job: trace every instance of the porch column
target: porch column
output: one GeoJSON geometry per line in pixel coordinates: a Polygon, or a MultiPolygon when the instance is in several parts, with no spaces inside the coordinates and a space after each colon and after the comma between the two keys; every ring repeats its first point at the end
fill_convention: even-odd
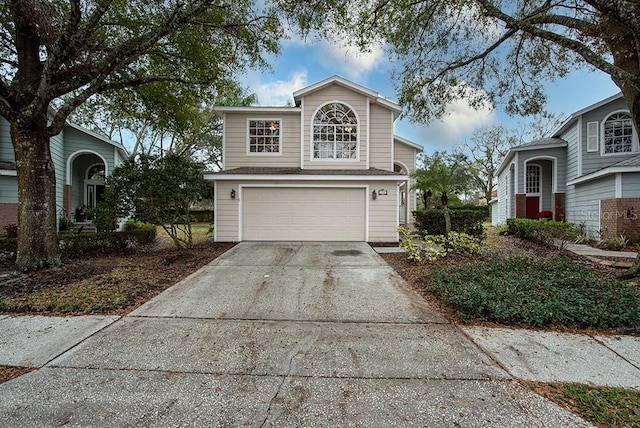
{"type": "Polygon", "coordinates": [[[71,205],[72,185],[65,185],[63,191],[63,208],[66,212],[70,219],[72,217],[71,205]]]}
{"type": "Polygon", "coordinates": [[[518,218],[526,218],[526,194],[516,194],[515,197],[515,217],[518,218]]]}
{"type": "Polygon", "coordinates": [[[553,221],[559,221],[563,222],[566,220],[565,211],[565,193],[553,193],[552,197],[553,215],[553,221]]]}

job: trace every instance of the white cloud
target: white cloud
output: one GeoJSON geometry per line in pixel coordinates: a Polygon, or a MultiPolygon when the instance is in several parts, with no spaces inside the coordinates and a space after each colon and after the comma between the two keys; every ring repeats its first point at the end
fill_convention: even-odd
{"type": "Polygon", "coordinates": [[[343,40],[334,42],[323,41],[319,43],[317,61],[326,68],[335,69],[340,73],[353,80],[362,80],[369,72],[380,70],[388,63],[383,46],[379,45],[373,45],[367,52],[363,52],[357,47],[343,40]]]}
{"type": "Polygon", "coordinates": [[[259,104],[263,106],[284,106],[293,103],[293,92],[308,86],[307,79],[307,74],[306,70],[301,70],[293,73],[287,80],[278,80],[271,82],[264,83],[260,82],[254,82],[250,84],[250,88],[257,94],[259,104]]]}
{"type": "MultiPolygon", "coordinates": [[[[452,102],[445,109],[446,113],[439,119],[434,121],[427,126],[421,129],[421,136],[424,140],[422,142],[426,147],[430,146],[437,150],[450,149],[457,145],[461,139],[470,135],[475,129],[485,125],[493,123],[496,119],[495,110],[490,106],[486,105],[477,109],[469,105],[466,97],[452,102]]],[[[466,90],[469,96],[477,95],[482,91],[468,87],[466,90]]]]}

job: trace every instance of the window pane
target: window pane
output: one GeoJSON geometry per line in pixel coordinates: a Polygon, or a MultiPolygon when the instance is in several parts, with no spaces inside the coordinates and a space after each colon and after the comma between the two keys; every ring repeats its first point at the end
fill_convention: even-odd
{"type": "Polygon", "coordinates": [[[249,120],[249,153],[276,153],[280,152],[280,136],[281,120],[249,120]]]}
{"type": "Polygon", "coordinates": [[[317,159],[356,159],[357,155],[357,120],[354,112],[346,105],[339,103],[329,103],[318,110],[314,118],[313,135],[313,157],[317,159]]]}

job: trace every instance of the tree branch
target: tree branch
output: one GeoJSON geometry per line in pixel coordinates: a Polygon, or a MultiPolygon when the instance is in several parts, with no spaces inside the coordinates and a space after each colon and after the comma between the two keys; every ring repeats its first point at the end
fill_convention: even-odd
{"type": "Polygon", "coordinates": [[[632,74],[625,71],[607,61],[600,55],[594,52],[587,46],[575,40],[553,32],[541,29],[529,23],[527,19],[521,20],[513,17],[505,13],[493,5],[492,2],[485,0],[478,0],[483,7],[487,15],[498,19],[505,23],[509,29],[510,28],[519,30],[541,39],[547,40],[572,51],[584,59],[587,63],[621,81],[636,81],[636,77],[632,74]]]}

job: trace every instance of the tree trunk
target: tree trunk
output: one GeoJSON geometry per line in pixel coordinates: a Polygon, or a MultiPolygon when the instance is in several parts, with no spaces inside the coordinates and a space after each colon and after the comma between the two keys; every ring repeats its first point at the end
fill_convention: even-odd
{"type": "Polygon", "coordinates": [[[59,266],[61,262],[60,252],[58,243],[56,221],[56,187],[55,170],[50,151],[50,144],[49,139],[44,132],[47,122],[46,112],[35,114],[36,118],[29,122],[19,121],[11,124],[11,135],[15,153],[18,185],[18,234],[16,264],[16,268],[21,271],[33,270],[51,266],[59,266]]]}
{"type": "Polygon", "coordinates": [[[450,214],[448,206],[448,197],[446,192],[443,192],[441,197],[441,201],[443,206],[445,221],[445,237],[446,235],[447,237],[451,230],[451,225],[450,214]]]}

